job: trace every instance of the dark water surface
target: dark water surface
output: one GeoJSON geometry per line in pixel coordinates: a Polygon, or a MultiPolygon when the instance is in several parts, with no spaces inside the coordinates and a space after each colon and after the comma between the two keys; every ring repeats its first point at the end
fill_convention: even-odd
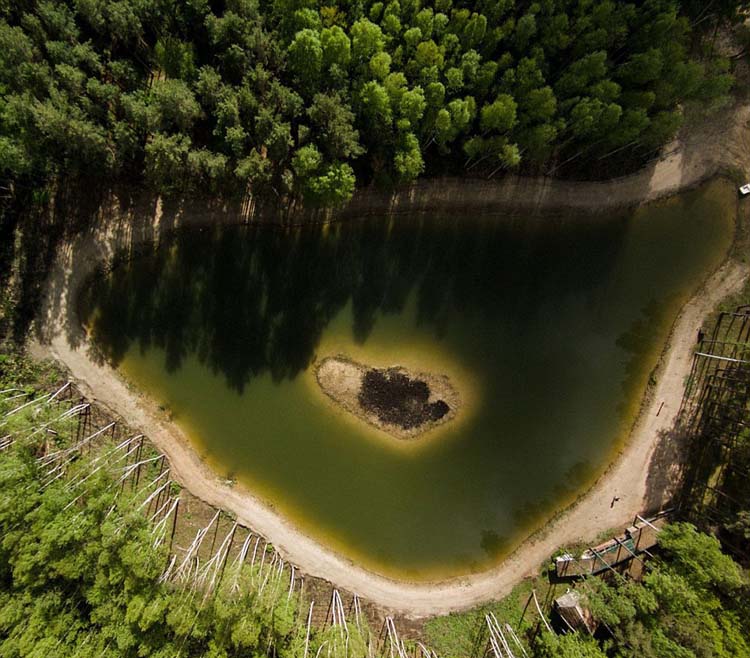
{"type": "Polygon", "coordinates": [[[591,482],[622,445],[677,310],[712,268],[720,263],[731,241],[735,200],[731,186],[719,182],[640,211],[592,217],[422,217],[362,220],[331,226],[289,230],[220,227],[179,233],[167,244],[96,279],[81,297],[82,315],[102,352],[131,380],[171,412],[204,458],[223,476],[239,480],[324,543],[382,573],[415,579],[452,575],[488,567],[591,482]],[[317,389],[312,372],[313,359],[339,353],[378,366],[397,364],[449,375],[466,403],[457,419],[414,444],[400,443],[338,410],[317,389]]]}

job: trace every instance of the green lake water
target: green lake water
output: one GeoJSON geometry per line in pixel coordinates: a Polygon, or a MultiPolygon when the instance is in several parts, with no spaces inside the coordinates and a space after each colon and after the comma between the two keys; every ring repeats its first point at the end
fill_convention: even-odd
{"type": "Polygon", "coordinates": [[[731,244],[736,200],[732,185],[716,181],[696,191],[635,211],[601,215],[477,216],[375,218],[301,229],[226,227],[185,231],[91,282],[81,294],[81,314],[100,350],[135,384],[172,413],[199,453],[222,476],[241,482],[318,540],[379,573],[416,580],[462,574],[491,566],[589,484],[605,468],[623,444],[678,309],[723,257],[731,244]],[[376,366],[396,364],[449,375],[465,402],[455,420],[408,445],[373,429],[334,406],[317,388],[312,370],[315,359],[339,353],[376,366]]]}

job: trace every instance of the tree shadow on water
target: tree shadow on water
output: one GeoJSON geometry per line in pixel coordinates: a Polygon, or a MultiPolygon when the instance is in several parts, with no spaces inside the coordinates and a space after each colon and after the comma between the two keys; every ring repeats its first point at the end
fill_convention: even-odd
{"type": "Polygon", "coordinates": [[[239,392],[255,377],[269,373],[275,382],[290,379],[309,366],[326,327],[347,304],[352,304],[352,338],[365,344],[380,315],[402,313],[410,299],[416,299],[416,323],[432,328],[437,339],[457,315],[524,313],[529,300],[524,288],[537,283],[518,262],[568,263],[550,282],[543,266],[538,274],[553,296],[570,287],[588,285],[609,268],[608,249],[592,250],[592,258],[570,261],[569,248],[585,232],[592,243],[617,245],[621,226],[581,227],[581,231],[540,236],[537,231],[522,232],[510,222],[472,227],[461,221],[417,217],[394,221],[374,219],[292,229],[252,226],[220,226],[181,230],[164,241],[158,249],[146,248],[141,257],[117,263],[110,274],[97,273],[83,289],[78,303],[82,320],[92,331],[102,356],[116,366],[134,345],[144,351],[156,347],[165,351],[165,368],[174,373],[191,354],[239,392]]]}

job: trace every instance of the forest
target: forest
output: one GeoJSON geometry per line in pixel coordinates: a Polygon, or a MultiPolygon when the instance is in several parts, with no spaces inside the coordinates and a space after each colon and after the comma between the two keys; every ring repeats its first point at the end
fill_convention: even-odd
{"type": "Polygon", "coordinates": [[[553,174],[571,166],[583,171],[616,171],[626,163],[642,163],[676,134],[688,112],[706,113],[728,102],[733,83],[729,60],[718,56],[716,44],[719,29],[736,21],[749,3],[738,0],[537,0],[389,0],[226,0],[64,0],[1,0],[0,5],[0,174],[6,190],[46,187],[55,180],[92,177],[111,185],[113,181],[144,182],[159,193],[241,195],[283,203],[299,199],[310,205],[338,205],[349,199],[357,185],[391,186],[442,173],[491,177],[509,170],[553,174]]]}

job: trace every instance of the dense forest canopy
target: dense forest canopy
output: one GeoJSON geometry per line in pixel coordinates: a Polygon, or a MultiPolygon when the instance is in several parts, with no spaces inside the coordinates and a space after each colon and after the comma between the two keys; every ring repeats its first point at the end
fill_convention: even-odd
{"type": "Polygon", "coordinates": [[[246,192],[277,199],[304,198],[309,202],[336,204],[349,198],[356,184],[409,182],[424,173],[455,172],[488,175],[520,167],[536,172],[545,163],[637,155],[643,158],[675,135],[689,101],[709,108],[724,101],[733,83],[727,61],[713,56],[715,27],[736,19],[744,1],[619,0],[263,0],[0,0],[0,167],[5,178],[39,183],[64,174],[146,180],[159,191],[246,192]]]}

